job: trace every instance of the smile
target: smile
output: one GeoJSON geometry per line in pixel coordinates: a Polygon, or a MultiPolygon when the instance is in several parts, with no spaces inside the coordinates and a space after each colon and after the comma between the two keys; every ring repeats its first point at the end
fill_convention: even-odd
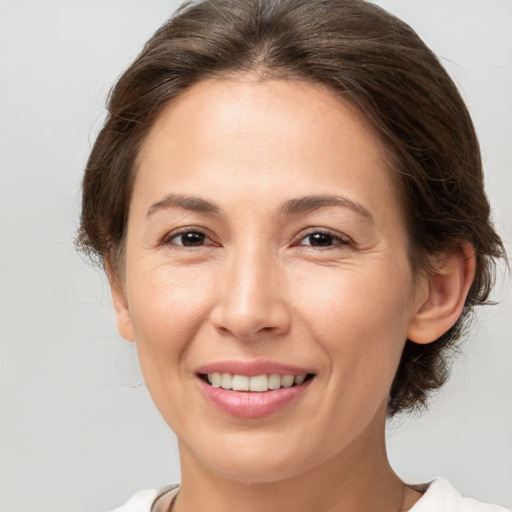
{"type": "Polygon", "coordinates": [[[284,374],[270,373],[264,373],[249,375],[241,373],[215,372],[208,372],[197,374],[196,380],[203,395],[210,404],[218,411],[229,416],[250,419],[262,418],[276,413],[290,406],[300,400],[307,392],[316,375],[312,373],[288,373],[284,374]]]}
{"type": "Polygon", "coordinates": [[[266,392],[270,390],[276,390],[282,388],[290,388],[302,384],[308,378],[312,377],[312,374],[287,375],[275,374],[250,376],[246,375],[214,372],[206,374],[206,380],[213,388],[221,388],[227,390],[251,392],[266,392]]]}

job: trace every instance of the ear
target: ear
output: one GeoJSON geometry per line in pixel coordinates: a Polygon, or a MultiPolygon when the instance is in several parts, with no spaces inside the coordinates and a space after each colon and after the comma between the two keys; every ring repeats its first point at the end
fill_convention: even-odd
{"type": "Polygon", "coordinates": [[[436,340],[446,332],[456,323],[462,312],[467,295],[474,278],[476,265],[474,248],[467,242],[463,242],[460,248],[448,253],[444,253],[433,262],[434,272],[425,278],[428,280],[428,293],[422,298],[417,311],[410,324],[407,337],[415,343],[426,344],[436,340]]]}
{"type": "Polygon", "coordinates": [[[123,284],[118,275],[113,268],[110,257],[105,256],[104,259],[105,270],[109,283],[114,307],[117,327],[120,334],[126,341],[134,342],[133,327],[123,284]]]}

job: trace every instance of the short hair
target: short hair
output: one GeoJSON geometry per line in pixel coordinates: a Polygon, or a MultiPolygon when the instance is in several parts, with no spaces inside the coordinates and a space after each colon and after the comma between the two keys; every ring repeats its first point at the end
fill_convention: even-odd
{"type": "Polygon", "coordinates": [[[476,274],[460,317],[453,327],[432,343],[419,345],[407,339],[390,392],[388,415],[425,405],[429,393],[441,387],[448,378],[452,349],[456,347],[475,305],[487,303],[493,285],[496,259],[505,256],[505,249],[490,220],[490,207],[484,191],[481,155],[473,123],[458,90],[436,57],[408,25],[374,4],[361,0],[209,0],[185,5],[158,30],[114,86],[108,99],[108,117],[93,146],[83,180],[81,222],[77,238],[77,246],[101,264],[106,256],[117,268],[122,260],[129,208],[139,150],[155,120],[171,102],[193,85],[210,78],[222,78],[250,73],[262,78],[299,79],[322,84],[352,103],[365,115],[380,136],[391,157],[390,170],[400,193],[408,235],[408,253],[413,270],[418,273],[428,267],[429,255],[460,249],[462,241],[469,241],[475,250],[476,274]]]}

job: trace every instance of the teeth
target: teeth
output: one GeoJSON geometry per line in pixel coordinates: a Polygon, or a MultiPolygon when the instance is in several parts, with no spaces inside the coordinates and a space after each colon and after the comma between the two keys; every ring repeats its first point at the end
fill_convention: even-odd
{"type": "Polygon", "coordinates": [[[231,383],[232,389],[238,391],[248,391],[250,388],[250,380],[253,380],[248,377],[249,376],[238,375],[234,375],[232,378],[231,383]]]}
{"type": "Polygon", "coordinates": [[[217,387],[217,388],[221,386],[221,381],[222,377],[220,373],[215,373],[211,374],[208,374],[208,378],[213,387],[217,387]]]}
{"type": "Polygon", "coordinates": [[[258,376],[250,377],[249,382],[249,387],[250,391],[259,392],[263,392],[268,390],[268,379],[267,375],[262,375],[258,376]]]}
{"type": "Polygon", "coordinates": [[[268,385],[269,389],[279,389],[281,386],[281,376],[278,374],[271,374],[268,379],[268,385]]]}
{"type": "Polygon", "coordinates": [[[232,376],[229,374],[223,374],[222,373],[220,386],[224,389],[232,389],[232,376]]]}
{"type": "Polygon", "coordinates": [[[294,383],[298,385],[303,383],[305,379],[306,375],[304,374],[300,375],[297,375],[294,380],[294,383]]]}
{"type": "Polygon", "coordinates": [[[264,375],[260,375],[251,377],[244,375],[234,375],[227,373],[209,373],[207,376],[208,382],[214,387],[220,387],[227,390],[259,392],[264,392],[269,390],[274,390],[283,387],[287,388],[296,385],[302,384],[306,378],[306,374],[295,375],[282,375],[278,374],[264,375]]]}
{"type": "Polygon", "coordinates": [[[293,386],[294,382],[294,376],[292,375],[286,375],[282,377],[281,381],[281,385],[284,387],[289,387],[293,386]]]}

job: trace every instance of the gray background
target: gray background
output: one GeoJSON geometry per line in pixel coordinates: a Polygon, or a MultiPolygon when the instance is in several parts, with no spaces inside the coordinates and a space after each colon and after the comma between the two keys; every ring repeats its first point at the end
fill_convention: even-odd
{"type": "MultiPolygon", "coordinates": [[[[0,512],[101,511],[118,505],[138,490],[179,479],[176,442],[149,399],[138,372],[133,346],[122,341],[116,334],[108,290],[104,277],[88,267],[74,251],[72,240],[76,228],[81,170],[103,117],[103,106],[109,87],[155,29],[175,8],[178,2],[159,0],[66,0],[56,1],[0,0],[0,401],[0,512]]],[[[391,460],[400,475],[409,482],[426,481],[441,475],[449,478],[464,493],[512,507],[512,345],[511,341],[512,293],[503,278],[495,296],[501,303],[478,314],[472,336],[454,367],[453,378],[432,403],[430,411],[423,416],[394,420],[388,434],[391,460]]],[[[409,22],[443,60],[470,106],[481,140],[487,175],[487,189],[495,208],[495,222],[512,254],[512,2],[508,0],[391,0],[379,2],[409,22]]]]}

